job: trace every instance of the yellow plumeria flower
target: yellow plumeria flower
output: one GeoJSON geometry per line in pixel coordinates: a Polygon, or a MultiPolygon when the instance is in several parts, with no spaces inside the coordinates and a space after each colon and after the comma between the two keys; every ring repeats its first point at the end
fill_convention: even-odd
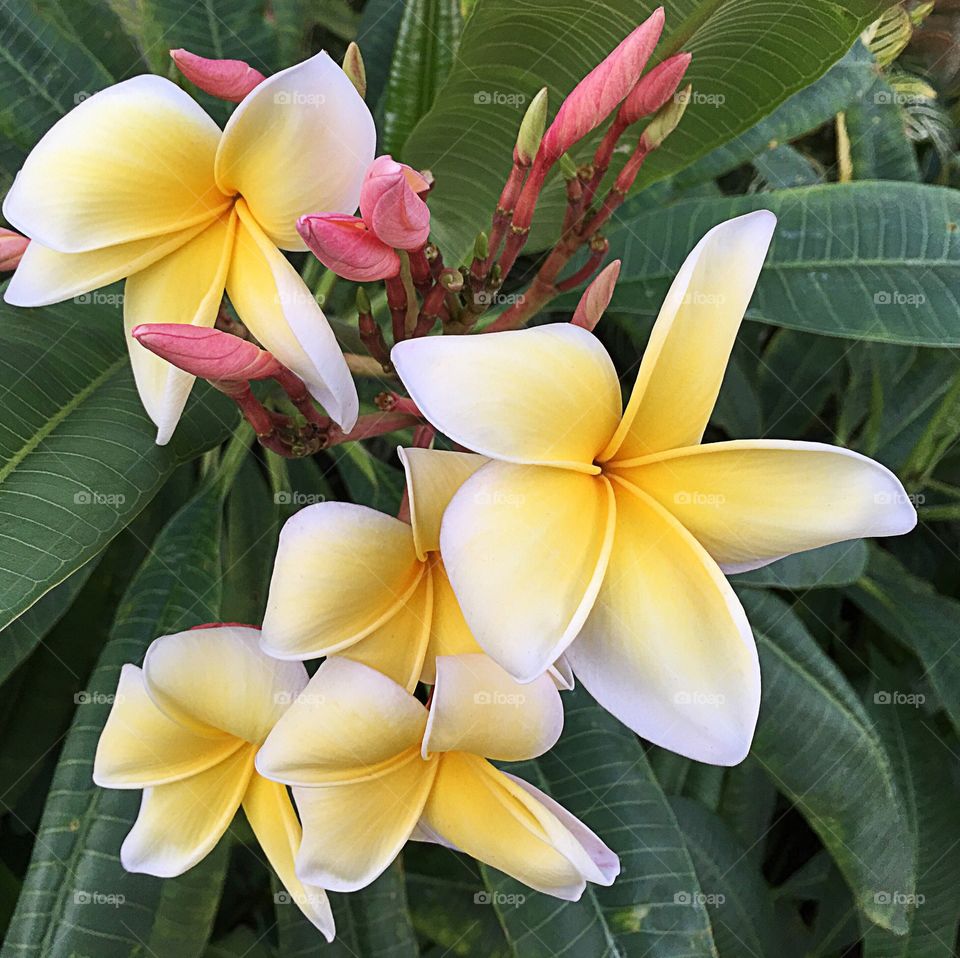
{"type": "Polygon", "coordinates": [[[899,481],[886,468],[852,451],[819,443],[764,440],[701,443],[737,332],[758,277],[776,222],[771,212],[760,211],[720,224],[705,236],[682,265],[657,318],[625,413],[614,364],[595,336],[569,323],[470,337],[437,337],[400,343],[391,356],[406,389],[432,424],[458,443],[491,459],[455,493],[443,517],[440,541],[444,565],[469,627],[482,648],[521,682],[531,680],[565,650],[574,672],[596,699],[625,724],[654,743],[701,761],[735,765],[749,750],[759,706],[760,678],[755,643],[741,605],[723,574],[757,568],[786,555],[848,539],[903,534],[915,526],[916,514],[899,481]]]}
{"type": "Polygon", "coordinates": [[[332,942],[336,929],[324,888],[302,884],[294,872],[294,858],[300,842],[301,829],[285,787],[258,775],[253,765],[256,751],[290,703],[303,691],[308,679],[302,664],[273,661],[259,651],[257,629],[227,626],[198,629],[158,638],[148,649],[142,668],[124,665],[111,712],[99,742],[94,765],[94,782],[106,788],[144,789],[139,815],[121,847],[120,857],[125,870],[163,877],[177,876],[197,864],[215,847],[241,806],[265,854],[290,895],[316,927],[332,942]]]}
{"type": "Polygon", "coordinates": [[[558,689],[547,675],[522,688],[488,657],[481,655],[440,656],[436,663],[436,683],[429,710],[388,676],[344,657],[327,659],[299,698],[277,724],[257,756],[257,769],[268,778],[291,785],[305,833],[295,865],[301,880],[337,891],[354,891],[374,881],[410,838],[444,843],[497,868],[537,890],[568,900],[578,900],[588,881],[610,885],[620,870],[617,856],[591,831],[540,790],[494,767],[487,759],[514,761],[537,757],[554,745],[563,725],[558,689]]]}
{"type": "MultiPolygon", "coordinates": [[[[262,649],[269,655],[284,659],[308,659],[339,654],[375,668],[412,692],[419,681],[433,685],[436,656],[481,652],[467,626],[450,585],[439,552],[440,523],[446,505],[465,480],[489,461],[482,456],[411,448],[398,450],[406,472],[411,524],[364,506],[339,502],[326,502],[309,506],[288,519],[281,532],[262,630],[262,649]]],[[[558,684],[569,689],[573,681],[563,660],[550,670],[558,684]]]]}
{"type": "Polygon", "coordinates": [[[358,414],[357,392],[334,336],[316,300],[280,251],[307,249],[294,228],[298,216],[317,209],[354,213],[364,173],[374,156],[375,130],[370,112],[346,75],[324,52],[265,80],[236,107],[223,132],[190,96],[164,77],[136,76],[86,99],[50,129],[28,156],[3,204],[4,217],[32,240],[4,296],[8,303],[36,307],[70,299],[125,277],[124,318],[134,375],[144,406],[158,428],[157,443],[167,443],[182,412],[194,378],[148,352],[128,335],[138,323],[177,322],[213,326],[225,289],[242,320],[265,347],[306,382],[312,394],[345,430],[352,428],[358,414]]]}

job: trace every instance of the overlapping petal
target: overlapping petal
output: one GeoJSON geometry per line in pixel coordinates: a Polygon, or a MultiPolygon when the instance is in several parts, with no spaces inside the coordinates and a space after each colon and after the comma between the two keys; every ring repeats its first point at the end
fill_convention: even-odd
{"type": "Polygon", "coordinates": [[[352,429],[357,419],[359,404],[356,388],[332,329],[313,295],[289,262],[262,230],[251,214],[244,199],[235,204],[240,221],[237,231],[233,257],[227,279],[227,292],[241,319],[268,351],[304,380],[311,393],[324,407],[329,415],[346,431],[352,429]]]}
{"type": "Polygon", "coordinates": [[[429,552],[437,552],[440,547],[440,527],[444,511],[455,493],[478,469],[489,461],[485,456],[415,447],[408,448],[398,447],[397,452],[405,471],[412,529],[418,557],[423,561],[429,552]]]}
{"type": "Polygon", "coordinates": [[[590,332],[568,324],[555,324],[529,329],[494,333],[475,337],[431,337],[404,341],[393,348],[391,357],[406,388],[422,412],[435,427],[465,447],[490,458],[519,463],[557,465],[595,474],[600,471],[592,462],[615,432],[621,413],[621,395],[616,372],[607,351],[590,332]]]}
{"type": "Polygon", "coordinates": [[[446,569],[466,621],[479,645],[517,680],[525,683],[542,674],[575,638],[592,606],[603,577],[612,544],[616,509],[608,479],[565,470],[490,462],[462,485],[445,512],[441,530],[441,551],[446,569]]]}
{"type": "Polygon", "coordinates": [[[274,244],[285,250],[303,250],[307,248],[295,229],[298,217],[310,212],[352,213],[357,209],[363,177],[374,156],[376,134],[371,113],[347,76],[324,51],[311,58],[274,75],[258,85],[238,106],[227,123],[216,156],[216,180],[225,192],[242,194],[256,220],[274,244]]]}
{"type": "Polygon", "coordinates": [[[600,455],[600,460],[627,459],[699,443],[713,408],[737,332],[752,295],[773,233],[777,218],[770,211],[760,210],[722,223],[710,230],[690,253],[672,283],[648,342],[627,409],[614,437],[600,455]]]}
{"type": "Polygon", "coordinates": [[[84,100],[51,128],[29,154],[3,204],[3,215],[12,225],[44,246],[65,253],[83,252],[174,232],[215,219],[232,201],[215,185],[213,164],[221,134],[215,123],[189,95],[165,78],[143,74],[115,85],[84,100]]]}
{"type": "Polygon", "coordinates": [[[674,517],[646,494],[614,478],[618,519],[612,554],[602,588],[583,630],[566,653],[577,677],[602,706],[630,728],[656,744],[696,760],[723,765],[738,764],[749,750],[759,708],[760,676],[755,642],[741,605],[714,561],[674,517]]]}
{"type": "Polygon", "coordinates": [[[260,845],[290,897],[328,941],[333,942],[335,935],[335,925],[328,897],[323,888],[302,883],[295,871],[295,857],[302,841],[302,830],[285,786],[253,774],[241,805],[260,845]]]}
{"type": "Polygon", "coordinates": [[[226,732],[249,743],[260,744],[289,703],[306,686],[307,674],[301,663],[276,660],[265,655],[259,648],[259,631],[252,628],[223,626],[190,630],[162,637],[153,642],[146,653],[143,669],[147,691],[155,703],[171,718],[201,734],[211,734],[211,730],[226,732]]]}
{"type": "Polygon", "coordinates": [[[409,525],[366,507],[328,501],[301,510],[284,525],[280,538],[263,626],[262,639],[264,648],[272,655],[289,658],[307,658],[337,652],[365,637],[388,621],[413,594],[424,571],[417,560],[409,525]]]}
{"type": "Polygon", "coordinates": [[[563,727],[563,710],[558,689],[552,678],[546,674],[522,686],[485,654],[440,656],[436,661],[436,679],[422,750],[424,757],[440,752],[464,751],[496,760],[520,761],[537,757],[551,748],[558,739],[563,727]]]}
{"type": "Polygon", "coordinates": [[[204,771],[223,761],[243,746],[241,741],[225,733],[220,735],[199,735],[172,720],[156,706],[146,691],[141,670],[129,664],[123,667],[111,711],[98,743],[93,772],[94,781],[100,786],[115,788],[138,788],[161,785],[186,778],[204,771]]]}
{"type": "Polygon", "coordinates": [[[130,335],[135,326],[146,323],[186,323],[210,327],[215,323],[222,298],[234,240],[236,218],[233,214],[222,217],[197,236],[164,258],[129,277],[124,291],[124,319],[127,343],[138,391],[146,411],[158,428],[157,444],[166,444],[171,437],[185,405],[195,377],[177,368],[141,345],[130,335]]]}
{"type": "Polygon", "coordinates": [[[916,523],[916,512],[900,481],[884,466],[853,451],[820,443],[773,440],[745,440],[709,444],[663,453],[618,471],[672,513],[699,541],[728,574],[750,570],[792,553],[854,538],[899,535],[910,531],[916,523]]]}
{"type": "Polygon", "coordinates": [[[127,871],[145,873],[159,877],[175,877],[197,864],[212,850],[230,825],[240,805],[253,772],[254,752],[250,745],[239,749],[221,762],[198,774],[182,780],[144,789],[138,818],[120,848],[120,860],[127,871]]]}
{"type": "Polygon", "coordinates": [[[433,604],[429,640],[420,678],[422,682],[433,685],[436,680],[435,664],[438,657],[466,654],[476,654],[482,651],[465,620],[457,598],[453,591],[443,563],[438,553],[432,553],[429,561],[433,590],[433,604]]]}
{"type": "Polygon", "coordinates": [[[437,776],[423,815],[423,825],[454,847],[504,872],[536,890],[567,900],[579,900],[587,880],[608,886],[616,875],[615,857],[606,847],[598,854],[599,841],[594,835],[588,845],[582,844],[585,830],[574,832],[527,789],[477,756],[457,752],[440,755],[437,776]]]}
{"type": "Polygon", "coordinates": [[[266,777],[289,784],[326,787],[348,782],[365,781],[391,774],[412,756],[419,761],[419,749],[427,719],[426,709],[397,683],[366,665],[335,656],[326,661],[272,730],[257,756],[257,769],[266,777]]]}

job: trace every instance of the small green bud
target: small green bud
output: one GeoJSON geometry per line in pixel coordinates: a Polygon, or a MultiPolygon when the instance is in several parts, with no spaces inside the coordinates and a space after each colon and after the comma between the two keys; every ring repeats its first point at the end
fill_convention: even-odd
{"type": "Polygon", "coordinates": [[[481,231],[477,236],[475,240],[473,251],[474,258],[480,260],[485,260],[489,254],[489,243],[487,234],[481,231]]]}
{"type": "Polygon", "coordinates": [[[351,42],[348,47],[343,60],[342,69],[362,97],[365,98],[367,85],[364,62],[359,47],[355,42],[351,42]]]}
{"type": "Polygon", "coordinates": [[[371,311],[371,304],[368,295],[362,286],[358,286],[356,293],[356,305],[359,313],[364,314],[369,314],[371,311]]]}
{"type": "Polygon", "coordinates": [[[656,113],[644,132],[643,136],[650,149],[656,149],[672,133],[679,123],[691,98],[692,85],[688,84],[683,90],[677,93],[656,113]]]}
{"type": "Polygon", "coordinates": [[[565,180],[570,181],[578,178],[578,168],[574,160],[567,153],[563,153],[559,160],[559,168],[561,173],[565,180]]]}
{"type": "Polygon", "coordinates": [[[548,90],[545,86],[536,95],[530,103],[525,113],[521,123],[516,143],[516,155],[519,162],[525,166],[531,165],[539,148],[546,125],[548,102],[548,90]]]}

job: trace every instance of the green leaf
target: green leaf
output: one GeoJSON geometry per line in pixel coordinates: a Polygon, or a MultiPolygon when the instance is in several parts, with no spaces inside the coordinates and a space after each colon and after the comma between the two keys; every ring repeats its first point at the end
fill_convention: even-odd
{"type": "Polygon", "coordinates": [[[109,642],[100,657],[61,753],[21,896],[2,951],[2,958],[92,955],[102,958],[125,958],[135,952],[183,957],[201,956],[210,933],[227,864],[226,843],[200,865],[178,878],[163,880],[124,871],[119,860],[119,845],[136,818],[141,796],[135,791],[101,789],[92,783],[92,768],[96,745],[108,715],[123,663],[139,661],[154,637],[220,618],[220,579],[221,489],[211,486],[188,503],[168,522],[121,601],[109,642]]]}
{"type": "Polygon", "coordinates": [[[110,0],[30,0],[34,8],[51,19],[58,17],[61,27],[68,36],[75,36],[103,65],[116,80],[120,81],[146,71],[147,65],[142,53],[128,32],[122,15],[111,6],[110,0]]]}
{"type": "Polygon", "coordinates": [[[892,888],[911,895],[915,885],[915,845],[887,752],[855,693],[841,672],[825,655],[788,606],[770,593],[744,590],[739,593],[758,642],[763,683],[760,717],[752,752],[780,790],[795,803],[830,852],[852,890],[859,909],[872,922],[901,935],[908,927],[904,900],[887,900],[882,896],[892,888]]]}
{"type": "Polygon", "coordinates": [[[0,418],[0,624],[7,624],[94,556],[145,507],[177,465],[224,440],[237,416],[230,402],[203,384],[197,389],[170,445],[155,446],[155,429],[142,408],[131,375],[118,312],[92,297],[31,311],[0,305],[0,367],[6,386],[0,418]]]}
{"type": "Polygon", "coordinates": [[[514,954],[527,958],[568,955],[613,956],[643,956],[647,958],[696,958],[715,955],[709,921],[684,837],[635,735],[598,707],[582,688],[564,695],[565,727],[563,736],[550,752],[535,761],[511,766],[510,771],[540,787],[597,833],[620,857],[621,873],[610,888],[590,885],[579,903],[566,903],[536,893],[490,869],[484,869],[491,893],[522,898],[493,899],[514,954]]]}
{"type": "Polygon", "coordinates": [[[721,176],[748,162],[765,155],[777,146],[792,140],[832,120],[834,116],[860,97],[876,77],[872,59],[861,43],[857,43],[818,80],[791,96],[760,122],[722,145],[674,176],[671,182],[671,189],[680,189],[721,176]]]}
{"type": "Polygon", "coordinates": [[[787,189],[814,185],[823,181],[823,176],[814,163],[798,150],[788,144],[780,144],[772,147],[754,157],[751,161],[765,189],[772,190],[787,189]]]}
{"type": "Polygon", "coordinates": [[[956,788],[951,766],[956,767],[956,738],[942,736],[915,706],[877,703],[877,689],[889,689],[901,680],[901,672],[873,655],[870,666],[877,676],[866,696],[867,705],[892,758],[901,783],[907,812],[917,833],[917,882],[915,898],[909,911],[910,929],[906,935],[898,937],[875,927],[865,929],[865,958],[952,958],[960,919],[960,858],[944,850],[947,837],[960,835],[960,807],[953,798],[956,788]]]}
{"type": "MultiPolygon", "coordinates": [[[[872,549],[866,577],[848,592],[849,596],[877,625],[916,655],[924,666],[928,678],[945,708],[955,729],[960,728],[960,603],[954,598],[939,594],[926,582],[914,576],[891,555],[879,549],[872,549]]],[[[897,688],[886,690],[891,697],[898,695],[917,695],[914,689],[897,688]]]]}
{"type": "Polygon", "coordinates": [[[386,89],[382,123],[380,127],[381,151],[402,158],[404,145],[412,129],[433,105],[438,90],[449,73],[455,57],[461,28],[461,22],[457,0],[407,0],[399,27],[386,89]]]}
{"type": "Polygon", "coordinates": [[[58,22],[41,16],[32,8],[20,3],[0,5],[0,191],[6,191],[28,152],[55,122],[79,102],[113,82],[110,73],[75,37],[66,32],[58,22]]]}
{"type": "Polygon", "coordinates": [[[844,586],[856,582],[866,570],[868,555],[867,545],[861,540],[854,540],[834,544],[790,556],[756,570],[731,576],[731,582],[736,585],[745,585],[753,587],[769,587],[795,590],[844,586]]]}
{"type": "Polygon", "coordinates": [[[97,564],[95,560],[91,560],[58,586],[46,594],[29,609],[0,632],[0,683],[4,682],[12,673],[34,650],[65,613],[86,583],[97,564]]]}
{"type": "MultiPolygon", "coordinates": [[[[554,111],[571,88],[653,10],[657,3],[628,0],[593,0],[587,3],[518,4],[512,0],[483,0],[470,15],[463,33],[460,54],[436,102],[411,135],[404,155],[409,163],[433,170],[437,184],[431,195],[434,233],[451,263],[466,252],[478,229],[488,222],[511,164],[512,151],[523,107],[541,86],[548,86],[554,111]]],[[[678,0],[667,5],[667,26],[656,56],[662,58],[683,48],[694,54],[688,77],[702,98],[691,105],[678,129],[646,163],[640,181],[646,184],[673,174],[750,128],[791,95],[814,81],[847,52],[860,32],[884,6],[873,0],[855,0],[841,5],[823,0],[811,0],[800,7],[785,0],[741,0],[733,17],[727,5],[710,0],[678,0]]],[[[552,214],[538,210],[539,225],[558,225],[562,207],[560,182],[553,182],[552,214]]],[[[581,149],[574,158],[583,162],[590,157],[581,149]]]]}
{"type": "Polygon", "coordinates": [[[669,801],[691,853],[710,920],[718,954],[722,958],[741,958],[744,954],[761,956],[782,954],[786,945],[775,918],[773,903],[769,889],[758,866],[748,855],[748,850],[729,829],[720,818],[696,802],[686,798],[674,797],[669,801]]]}
{"type": "Polygon", "coordinates": [[[885,79],[878,77],[857,104],[852,104],[846,113],[846,122],[851,148],[851,156],[854,178],[864,180],[894,180],[918,182],[921,178],[915,150],[907,136],[897,94],[885,79]]]}
{"type": "MultiPolygon", "coordinates": [[[[702,235],[719,222],[760,208],[772,210],[780,217],[773,244],[746,316],[751,320],[830,336],[942,347],[960,346],[960,196],[956,191],[933,186],[902,183],[852,183],[720,199],[680,201],[666,209],[644,210],[641,197],[624,207],[623,224],[610,232],[610,257],[624,260],[611,310],[644,318],[655,315],[680,264],[702,235]]],[[[568,296],[557,302],[572,307],[576,297],[568,296]]]]}

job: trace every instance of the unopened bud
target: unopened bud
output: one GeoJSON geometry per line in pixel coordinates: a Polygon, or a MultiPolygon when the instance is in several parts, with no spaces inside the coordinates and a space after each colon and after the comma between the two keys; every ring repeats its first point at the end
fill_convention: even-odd
{"type": "Polygon", "coordinates": [[[216,382],[243,382],[277,376],[283,369],[273,355],[248,341],[216,329],[176,323],[172,324],[140,324],[131,333],[138,343],[178,368],[199,377],[216,382]]]}
{"type": "Polygon", "coordinates": [[[482,231],[477,236],[474,243],[473,252],[474,258],[478,260],[485,260],[489,254],[489,243],[487,234],[482,231]]]}
{"type": "Polygon", "coordinates": [[[566,153],[561,155],[558,163],[560,171],[565,180],[570,181],[578,178],[579,174],[579,170],[574,160],[566,153]]]}
{"type": "Polygon", "coordinates": [[[265,79],[264,75],[243,61],[227,59],[210,59],[199,56],[184,49],[170,50],[170,56],[182,74],[198,88],[215,97],[232,102],[239,102],[260,83],[265,79]]]}
{"type": "Polygon", "coordinates": [[[399,272],[400,262],[396,251],[376,237],[361,219],[343,214],[311,214],[301,217],[297,222],[297,231],[310,249],[325,266],[343,278],[359,282],[370,282],[394,276],[399,272]]]}
{"type": "Polygon", "coordinates": [[[28,238],[12,230],[0,226],[0,272],[12,271],[18,267],[20,261],[30,242],[28,238]]]}
{"type": "Polygon", "coordinates": [[[676,54],[659,64],[640,79],[621,107],[619,114],[620,121],[625,125],[632,124],[642,117],[653,114],[666,104],[675,93],[691,61],[691,54],[685,52],[676,54]]]}
{"type": "Polygon", "coordinates": [[[377,238],[393,248],[407,250],[419,249],[428,239],[430,227],[430,210],[419,194],[429,189],[430,183],[422,174],[407,165],[396,162],[388,154],[375,159],[367,171],[361,189],[359,204],[362,217],[367,226],[377,238]]]}
{"type": "Polygon", "coordinates": [[[459,292],[463,289],[464,283],[462,274],[457,270],[450,268],[445,268],[440,273],[438,279],[439,284],[445,289],[450,292],[459,292]]]}
{"type": "Polygon", "coordinates": [[[356,293],[356,306],[359,313],[366,314],[370,314],[372,309],[368,294],[362,286],[358,286],[356,293]]]}
{"type": "Polygon", "coordinates": [[[680,122],[691,96],[692,86],[688,84],[682,91],[674,95],[656,114],[644,131],[643,138],[649,150],[656,149],[670,135],[680,122]]]}
{"type": "Polygon", "coordinates": [[[571,320],[572,324],[592,331],[610,303],[619,274],[621,265],[621,260],[614,260],[597,275],[584,292],[571,320]]]}
{"type": "Polygon", "coordinates": [[[359,47],[355,42],[351,42],[348,47],[343,60],[342,69],[357,90],[361,97],[365,98],[367,86],[364,62],[359,47]]]}
{"type": "Polygon", "coordinates": [[[521,123],[516,143],[515,157],[518,163],[523,166],[530,166],[540,146],[546,125],[548,102],[548,90],[545,86],[535,96],[528,107],[521,123]]]}

